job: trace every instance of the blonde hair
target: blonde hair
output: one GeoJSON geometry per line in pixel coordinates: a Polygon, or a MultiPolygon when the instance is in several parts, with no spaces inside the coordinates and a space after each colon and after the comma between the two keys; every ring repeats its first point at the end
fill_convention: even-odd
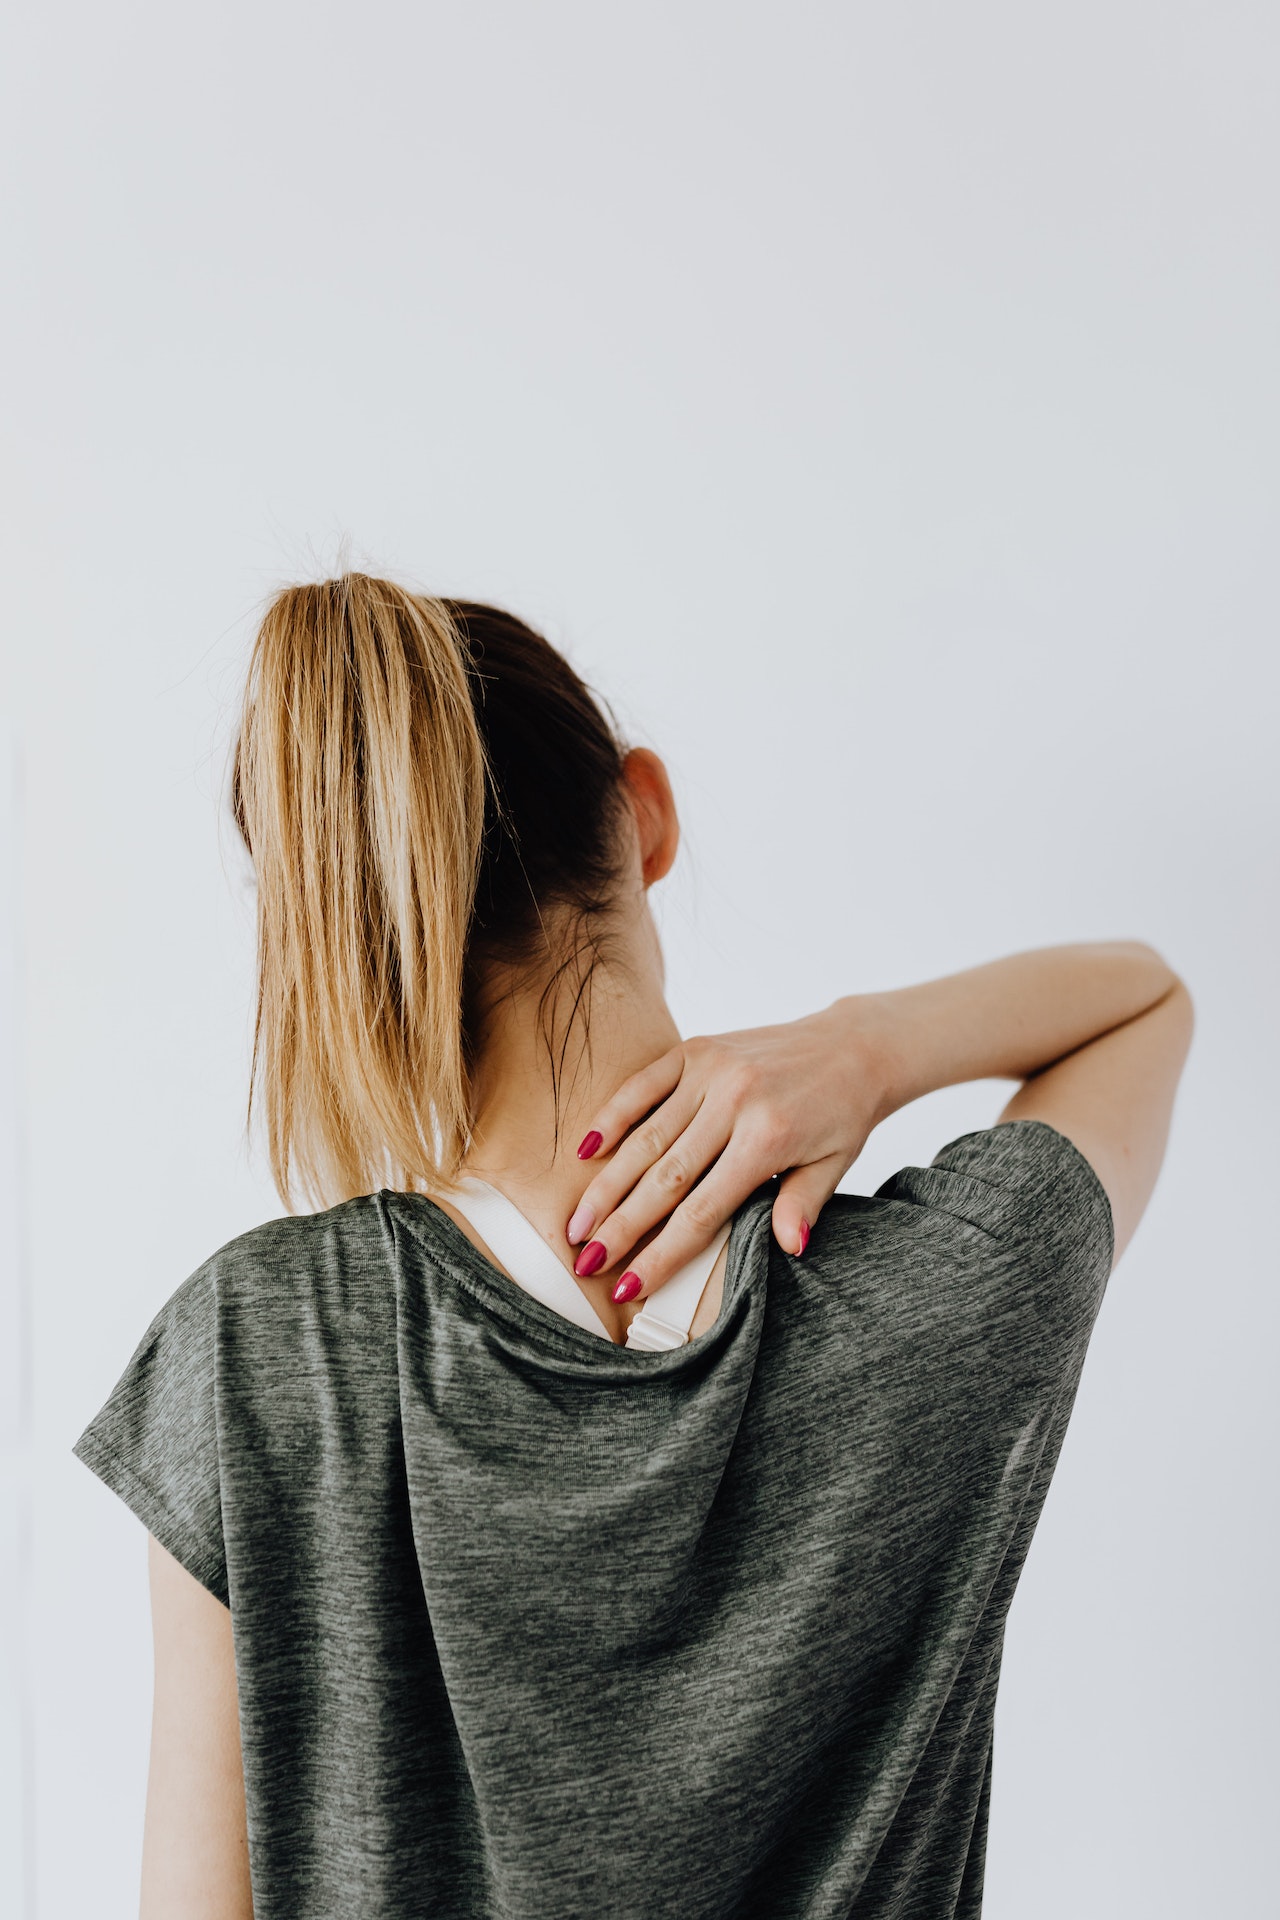
{"type": "Polygon", "coordinates": [[[384,1186],[447,1192],[467,1147],[470,1117],[462,1007],[467,946],[485,831],[486,756],[473,702],[469,665],[448,605],[361,573],[286,589],[271,602],[254,644],[233,773],[233,809],[255,867],[258,891],[258,988],[250,1101],[263,1109],[271,1169],[281,1196],[327,1204],[384,1186]]]}

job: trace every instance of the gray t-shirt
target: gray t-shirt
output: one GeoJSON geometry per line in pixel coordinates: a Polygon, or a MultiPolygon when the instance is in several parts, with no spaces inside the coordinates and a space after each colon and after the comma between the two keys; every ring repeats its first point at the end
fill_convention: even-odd
{"type": "Polygon", "coordinates": [[[1111,1207],[1087,1160],[1051,1126],[1022,1120],[967,1135],[867,1197],[838,1195],[823,1211],[803,1260],[783,1254],[770,1235],[771,1187],[760,1188],[735,1218],[720,1317],[687,1347],[656,1354],[616,1347],[560,1318],[502,1276],[426,1198],[388,1191],[247,1232],[212,1257],[165,1304],[75,1452],[232,1613],[256,1920],[926,1920],[979,1914],[990,1788],[993,1714],[1006,1614],[1055,1465],[1113,1256],[1111,1207]]]}

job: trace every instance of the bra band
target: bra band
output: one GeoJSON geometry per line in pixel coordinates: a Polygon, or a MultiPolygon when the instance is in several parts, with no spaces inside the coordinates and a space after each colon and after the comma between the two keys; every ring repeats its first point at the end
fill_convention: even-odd
{"type": "MultiPolygon", "coordinates": [[[[487,1183],[466,1176],[452,1202],[476,1230],[499,1263],[523,1289],[553,1311],[582,1328],[606,1339],[612,1338],[576,1282],[528,1219],[505,1194],[487,1183]]],[[[689,1338],[689,1328],[711,1272],[727,1240],[732,1222],[725,1223],[708,1246],[658,1290],[655,1304],[647,1303],[628,1325],[625,1345],[640,1351],[663,1351],[685,1344],[689,1338]]]]}

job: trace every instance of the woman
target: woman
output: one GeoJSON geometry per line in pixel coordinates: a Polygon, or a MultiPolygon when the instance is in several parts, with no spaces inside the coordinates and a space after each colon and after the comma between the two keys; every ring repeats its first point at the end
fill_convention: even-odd
{"type": "Polygon", "coordinates": [[[143,1920],[619,1916],[974,1916],[981,1902],[994,1703],[1005,1617],[1058,1453],[1106,1279],[1154,1187],[1192,1021],[1187,991],[1155,952],[1131,942],[1033,952],[905,991],[851,997],[792,1025],[682,1044],[667,1007],[648,890],[673,864],[678,827],[665,770],[652,752],[625,749],[567,662],[511,616],[352,575],[280,594],[258,633],[235,762],[234,806],[259,885],[259,987],[254,1069],[278,1188],[321,1209],[271,1222],[217,1252],[164,1306],[76,1451],[148,1526],[156,1654],[154,1725],[143,1859],[143,1920]],[[879,1119],[932,1088],[994,1075],[1021,1082],[994,1128],[968,1134],[867,1197],[832,1194],[879,1119]]]}

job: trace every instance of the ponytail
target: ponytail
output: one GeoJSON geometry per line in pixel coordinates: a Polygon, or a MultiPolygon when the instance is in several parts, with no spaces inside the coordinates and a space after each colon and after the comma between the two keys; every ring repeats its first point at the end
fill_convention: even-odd
{"type": "Polygon", "coordinates": [[[286,1204],[296,1194],[323,1205],[383,1186],[441,1192],[452,1185],[470,1140],[471,1023],[479,967],[486,958],[518,962],[545,938],[543,907],[573,904],[587,920],[605,908],[616,873],[621,744],[577,675],[544,639],[496,609],[433,599],[358,573],[282,591],[269,606],[253,648],[232,778],[232,810],[255,867],[258,895],[258,983],[251,1098],[263,1111],[272,1174],[286,1204]]]}
{"type": "Polygon", "coordinates": [[[419,1180],[431,1168],[453,1169],[464,1151],[468,1108],[459,1010],[467,935],[478,872],[484,813],[484,756],[456,634],[445,606],[360,574],[287,590],[269,607],[253,651],[234,779],[234,808],[255,866],[258,891],[258,988],[253,1077],[261,1092],[271,1169],[282,1195],[294,1188],[316,1201],[419,1180]]]}

